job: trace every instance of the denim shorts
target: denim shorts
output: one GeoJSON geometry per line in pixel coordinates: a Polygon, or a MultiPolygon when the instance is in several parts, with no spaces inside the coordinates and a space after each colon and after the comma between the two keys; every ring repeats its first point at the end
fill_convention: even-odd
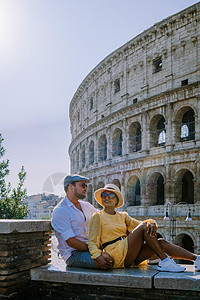
{"type": "Polygon", "coordinates": [[[76,250],[72,251],[71,255],[66,262],[68,267],[73,267],[90,268],[97,268],[94,261],[91,257],[91,256],[90,252],[84,252],[76,250]]]}

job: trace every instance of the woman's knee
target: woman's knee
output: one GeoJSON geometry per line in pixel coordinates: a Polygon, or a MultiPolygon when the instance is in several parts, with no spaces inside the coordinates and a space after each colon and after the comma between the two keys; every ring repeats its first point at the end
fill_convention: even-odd
{"type": "Polygon", "coordinates": [[[141,231],[142,231],[146,230],[147,226],[145,222],[141,222],[131,233],[138,231],[136,232],[141,231]]]}
{"type": "Polygon", "coordinates": [[[147,223],[145,222],[141,222],[139,226],[144,230],[148,229],[147,228],[147,223]]]}
{"type": "Polygon", "coordinates": [[[135,242],[140,240],[142,244],[144,240],[144,231],[146,231],[146,224],[145,222],[141,222],[128,236],[127,238],[130,244],[136,245],[135,244],[135,242]]]}

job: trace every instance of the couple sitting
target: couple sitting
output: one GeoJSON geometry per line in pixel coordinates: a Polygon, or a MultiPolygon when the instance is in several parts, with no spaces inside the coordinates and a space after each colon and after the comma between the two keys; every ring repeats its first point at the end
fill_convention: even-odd
{"type": "Polygon", "coordinates": [[[176,245],[171,244],[163,239],[157,239],[156,234],[157,224],[155,220],[151,219],[142,222],[130,217],[126,212],[119,212],[115,210],[123,205],[123,197],[118,187],[113,184],[108,184],[104,187],[95,191],[95,198],[98,203],[103,206],[103,210],[99,211],[91,204],[81,200],[86,197],[88,178],[78,175],[69,175],[64,180],[64,189],[66,193],[66,197],[55,207],[52,216],[52,227],[54,228],[56,236],[58,240],[58,248],[62,257],[69,267],[79,267],[104,269],[129,267],[133,265],[137,265],[156,254],[160,259],[158,265],[158,271],[183,272],[185,268],[175,263],[170,257],[194,261],[194,267],[196,271],[200,271],[200,256],[192,253],[176,245]]]}

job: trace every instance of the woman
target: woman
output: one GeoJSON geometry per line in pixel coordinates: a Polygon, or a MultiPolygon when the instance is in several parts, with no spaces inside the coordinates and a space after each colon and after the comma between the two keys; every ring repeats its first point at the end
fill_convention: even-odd
{"type": "Polygon", "coordinates": [[[184,259],[194,261],[194,266],[196,271],[200,271],[200,256],[192,253],[178,246],[169,243],[163,239],[156,239],[156,229],[157,225],[155,220],[150,219],[142,222],[130,217],[126,212],[118,212],[114,209],[121,207],[124,203],[122,194],[117,186],[113,184],[107,184],[105,187],[100,189],[95,192],[95,199],[104,209],[94,214],[91,220],[90,225],[88,247],[93,259],[95,259],[102,254],[102,252],[108,253],[114,260],[113,268],[120,268],[129,267],[134,264],[137,265],[147,259],[156,254],[160,258],[158,266],[158,271],[183,272],[185,268],[177,264],[171,259],[168,256],[179,259],[184,259]],[[126,233],[131,232],[130,235],[126,233]]]}

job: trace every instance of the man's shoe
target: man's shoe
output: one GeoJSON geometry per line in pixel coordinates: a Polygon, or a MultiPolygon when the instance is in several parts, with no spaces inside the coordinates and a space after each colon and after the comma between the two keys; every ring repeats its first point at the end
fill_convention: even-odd
{"type": "Polygon", "coordinates": [[[194,267],[195,271],[200,271],[200,254],[194,262],[194,267]]]}
{"type": "Polygon", "coordinates": [[[157,269],[158,271],[167,272],[173,272],[177,273],[185,271],[186,268],[184,267],[182,267],[174,262],[174,260],[173,260],[168,257],[166,259],[162,260],[159,261],[157,269]]]}

